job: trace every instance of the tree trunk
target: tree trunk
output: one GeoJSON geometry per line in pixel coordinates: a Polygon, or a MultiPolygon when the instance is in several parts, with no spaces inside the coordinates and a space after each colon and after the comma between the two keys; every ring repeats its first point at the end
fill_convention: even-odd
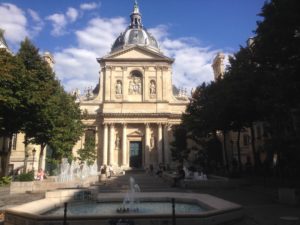
{"type": "Polygon", "coordinates": [[[43,166],[44,152],[46,144],[45,146],[45,144],[41,144],[40,154],[39,155],[38,170],[40,169],[44,169],[43,166]]]}
{"type": "Polygon", "coordinates": [[[250,124],[251,138],[251,142],[252,150],[254,165],[255,171],[256,171],[258,164],[258,160],[257,156],[256,147],[255,137],[253,123],[250,124]]]}
{"type": "Polygon", "coordinates": [[[242,164],[241,160],[241,156],[240,141],[240,137],[241,129],[238,129],[238,135],[237,144],[238,158],[239,170],[241,173],[242,164]]]}
{"type": "Polygon", "coordinates": [[[9,141],[8,149],[3,148],[2,151],[3,149],[1,156],[1,170],[0,177],[4,176],[8,176],[9,164],[11,152],[12,144],[12,134],[11,134],[7,136],[4,136],[4,139],[8,139],[9,141]]]}
{"type": "Polygon", "coordinates": [[[223,148],[225,161],[225,165],[228,172],[229,170],[229,165],[227,151],[227,143],[226,134],[227,134],[226,130],[223,130],[223,148]]]}

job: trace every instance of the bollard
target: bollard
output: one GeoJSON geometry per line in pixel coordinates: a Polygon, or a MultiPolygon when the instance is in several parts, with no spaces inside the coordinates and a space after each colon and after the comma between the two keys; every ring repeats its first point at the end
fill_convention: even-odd
{"type": "Polygon", "coordinates": [[[172,225],[176,225],[175,208],[175,200],[176,199],[172,198],[172,225]]]}
{"type": "Polygon", "coordinates": [[[64,214],[63,225],[67,225],[67,207],[68,203],[66,201],[64,204],[64,214]]]}

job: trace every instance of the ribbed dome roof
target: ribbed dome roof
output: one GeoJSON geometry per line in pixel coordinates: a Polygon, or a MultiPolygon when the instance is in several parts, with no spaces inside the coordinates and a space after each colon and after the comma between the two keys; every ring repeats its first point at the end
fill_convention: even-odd
{"type": "Polygon", "coordinates": [[[156,40],[143,26],[141,20],[141,14],[139,13],[139,9],[137,4],[135,1],[134,9],[130,17],[131,17],[131,23],[127,29],[122,33],[119,36],[115,41],[112,47],[111,52],[112,52],[129,47],[133,45],[137,45],[146,47],[158,52],[159,50],[158,44],[156,40]]]}

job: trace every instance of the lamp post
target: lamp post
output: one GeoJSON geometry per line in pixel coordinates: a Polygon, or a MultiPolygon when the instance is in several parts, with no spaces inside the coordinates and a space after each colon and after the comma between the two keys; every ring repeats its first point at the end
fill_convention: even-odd
{"type": "Polygon", "coordinates": [[[27,167],[28,159],[29,155],[27,151],[25,153],[24,166],[24,173],[28,172],[27,171],[27,167]]]}
{"type": "Polygon", "coordinates": [[[34,169],[35,157],[36,151],[35,147],[32,151],[33,155],[33,162],[32,169],[34,173],[34,169]]]}

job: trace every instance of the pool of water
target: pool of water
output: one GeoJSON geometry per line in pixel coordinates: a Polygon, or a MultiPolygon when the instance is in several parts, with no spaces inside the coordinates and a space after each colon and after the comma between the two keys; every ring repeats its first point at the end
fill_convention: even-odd
{"type": "MultiPolygon", "coordinates": [[[[95,202],[84,202],[80,203],[69,203],[68,205],[67,214],[70,215],[79,215],[77,216],[84,215],[105,215],[116,214],[118,208],[122,208],[122,203],[112,202],[97,203],[95,202]]],[[[133,207],[138,208],[138,212],[131,210],[130,213],[154,214],[172,214],[172,204],[169,202],[142,202],[133,207]]],[[[175,209],[176,213],[198,213],[207,210],[202,207],[196,204],[190,203],[175,203],[175,209]]],[[[52,215],[59,216],[64,214],[64,207],[59,207],[45,213],[43,215],[52,215]]]]}

